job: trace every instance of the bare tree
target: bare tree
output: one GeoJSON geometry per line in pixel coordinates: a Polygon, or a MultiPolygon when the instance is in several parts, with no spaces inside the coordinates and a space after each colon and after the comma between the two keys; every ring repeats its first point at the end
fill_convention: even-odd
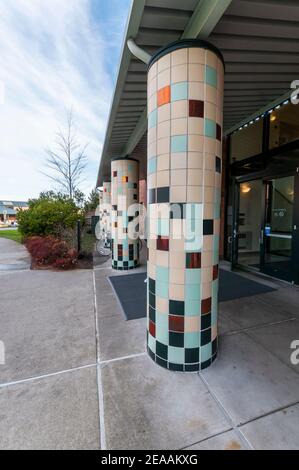
{"type": "Polygon", "coordinates": [[[87,163],[87,157],[85,153],[88,146],[88,144],[82,146],[78,143],[74,126],[73,113],[71,109],[67,114],[67,126],[65,132],[59,128],[56,137],[56,144],[57,148],[55,151],[50,148],[46,149],[47,156],[45,167],[52,171],[49,172],[51,173],[41,172],[56,183],[72,198],[78,189],[78,185],[82,182],[82,175],[87,163]]]}

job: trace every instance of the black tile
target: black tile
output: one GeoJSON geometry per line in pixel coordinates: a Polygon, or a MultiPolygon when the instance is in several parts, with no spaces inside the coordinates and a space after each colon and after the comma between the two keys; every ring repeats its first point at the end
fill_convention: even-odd
{"type": "Polygon", "coordinates": [[[188,363],[198,363],[199,361],[199,348],[186,348],[185,351],[185,362],[188,363]]]}
{"type": "Polygon", "coordinates": [[[153,189],[149,189],[148,192],[148,204],[152,204],[156,203],[156,190],[155,188],[153,189]]]}
{"type": "Polygon", "coordinates": [[[200,370],[200,364],[198,363],[196,364],[186,364],[185,367],[185,372],[196,372],[200,370]]]}
{"type": "Polygon", "coordinates": [[[171,363],[169,361],[168,366],[169,370],[181,372],[183,372],[184,368],[182,364],[179,364],[171,363]]]}
{"type": "Polygon", "coordinates": [[[155,361],[155,355],[148,346],[147,349],[147,350],[150,357],[155,361]]]}
{"type": "Polygon", "coordinates": [[[185,219],[186,217],[186,204],[184,203],[172,203],[170,207],[170,219],[185,219]]]}
{"type": "Polygon", "coordinates": [[[153,278],[148,278],[149,286],[149,292],[151,292],[155,294],[156,290],[156,284],[155,280],[151,279],[153,278]]]}
{"type": "Polygon", "coordinates": [[[203,346],[211,342],[211,329],[207,329],[207,330],[201,332],[201,346],[203,346]]]}
{"type": "Polygon", "coordinates": [[[218,340],[216,337],[212,342],[212,353],[213,357],[215,353],[216,355],[218,348],[218,340]]]}
{"type": "Polygon", "coordinates": [[[154,324],[156,320],[156,311],[153,307],[149,306],[149,318],[154,324]]]}
{"type": "Polygon", "coordinates": [[[185,308],[184,301],[169,300],[169,313],[172,315],[184,315],[185,311],[185,308]]]}
{"type": "Polygon", "coordinates": [[[156,298],[155,294],[154,294],[151,292],[149,292],[149,305],[154,308],[156,307],[156,298]]]}
{"type": "Polygon", "coordinates": [[[201,316],[201,330],[205,330],[211,327],[211,313],[209,313],[201,316]]]}
{"type": "Polygon", "coordinates": [[[157,203],[164,203],[169,202],[169,187],[160,187],[162,188],[157,188],[157,203]]]}
{"type": "Polygon", "coordinates": [[[205,219],[207,220],[203,220],[203,235],[213,235],[214,225],[214,220],[212,219],[205,219]]]}
{"type": "Polygon", "coordinates": [[[167,360],[168,358],[168,346],[163,344],[158,341],[156,341],[156,355],[157,355],[161,358],[167,360]]]}
{"type": "Polygon", "coordinates": [[[184,333],[170,332],[169,333],[169,344],[170,346],[179,347],[184,347],[184,333]]]}
{"type": "Polygon", "coordinates": [[[221,160],[220,158],[216,156],[215,167],[216,172],[221,173],[221,169],[222,165],[221,164],[221,160]]]}
{"type": "Polygon", "coordinates": [[[161,366],[165,368],[167,368],[167,361],[166,361],[162,359],[156,355],[156,363],[161,366]]]}
{"type": "Polygon", "coordinates": [[[202,363],[201,364],[200,370],[204,370],[205,369],[211,365],[211,359],[208,360],[202,363]]]}

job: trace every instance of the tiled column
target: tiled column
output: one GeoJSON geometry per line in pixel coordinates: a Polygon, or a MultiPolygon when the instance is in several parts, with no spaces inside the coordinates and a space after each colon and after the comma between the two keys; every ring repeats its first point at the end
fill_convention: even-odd
{"type": "Polygon", "coordinates": [[[136,268],[139,264],[138,224],[136,226],[136,218],[139,217],[138,206],[138,191],[139,161],[127,158],[113,160],[111,166],[111,175],[112,185],[111,189],[112,217],[112,268],[119,270],[127,270],[136,268]]]}
{"type": "Polygon", "coordinates": [[[183,40],[172,44],[156,54],[150,62],[148,76],[148,212],[149,226],[148,245],[149,249],[148,272],[148,353],[156,363],[171,370],[189,372],[201,370],[207,367],[215,360],[217,353],[217,317],[218,273],[221,192],[222,128],[224,66],[221,54],[211,44],[198,40],[183,40]]]}

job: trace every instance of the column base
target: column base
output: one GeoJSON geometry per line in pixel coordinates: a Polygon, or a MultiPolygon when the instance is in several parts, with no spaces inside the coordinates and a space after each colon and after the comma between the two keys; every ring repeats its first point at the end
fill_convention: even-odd
{"type": "Polygon", "coordinates": [[[169,362],[166,360],[161,358],[152,352],[148,345],[147,347],[147,351],[150,358],[158,365],[164,368],[172,371],[183,372],[199,372],[205,369],[211,365],[216,359],[218,354],[217,350],[212,357],[212,358],[202,363],[190,364],[178,364],[169,362]]]}
{"type": "Polygon", "coordinates": [[[112,261],[112,269],[120,271],[124,271],[133,270],[139,267],[141,263],[134,261],[134,265],[129,266],[131,265],[125,266],[123,264],[127,262],[116,261],[112,261]],[[123,263],[122,266],[120,263],[123,263]]]}

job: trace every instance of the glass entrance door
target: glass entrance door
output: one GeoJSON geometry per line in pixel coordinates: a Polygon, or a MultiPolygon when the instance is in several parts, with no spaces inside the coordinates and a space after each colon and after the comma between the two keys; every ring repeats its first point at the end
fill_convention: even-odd
{"type": "Polygon", "coordinates": [[[272,276],[288,281],[292,281],[292,276],[293,222],[294,194],[294,176],[285,177],[269,180],[265,182],[265,213],[264,226],[262,231],[262,235],[260,267],[261,271],[272,276]]]}

